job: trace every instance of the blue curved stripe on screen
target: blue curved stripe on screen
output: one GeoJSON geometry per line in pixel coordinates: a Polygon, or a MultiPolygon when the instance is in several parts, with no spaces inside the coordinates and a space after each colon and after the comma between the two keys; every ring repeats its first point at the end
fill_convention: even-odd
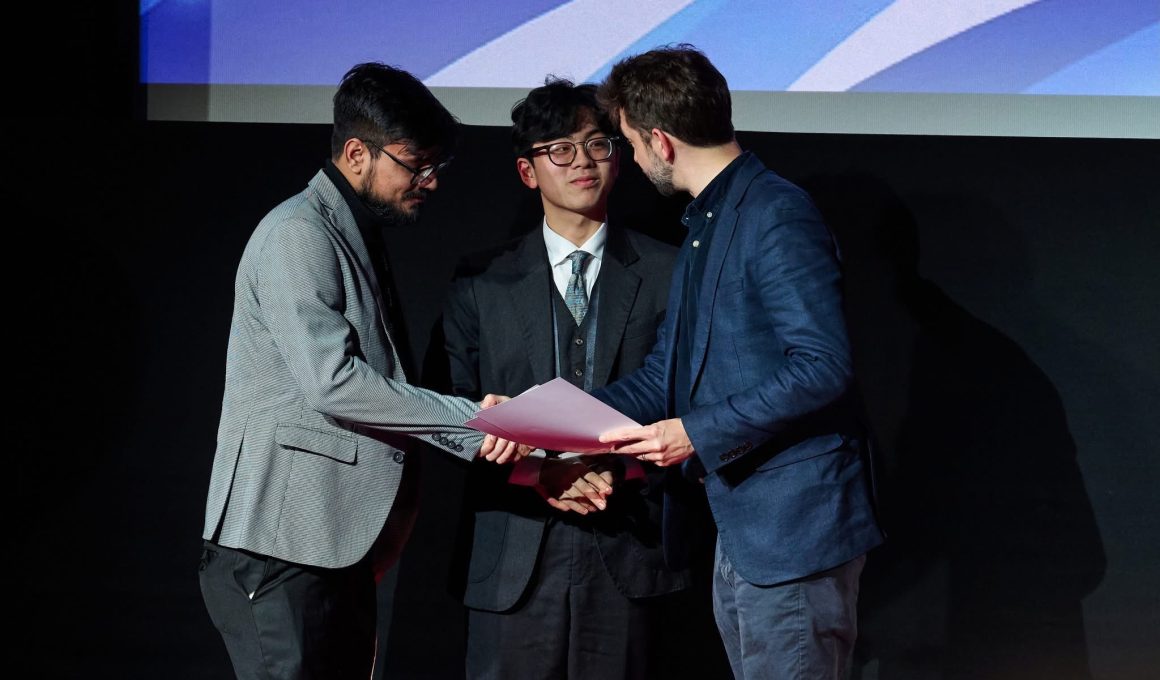
{"type": "MultiPolygon", "coordinates": [[[[1133,0],[1102,0],[1096,12],[1090,0],[1050,0],[1016,10],[944,41],[912,56],[852,87],[851,91],[921,92],[1021,93],[1054,74],[1118,41],[1160,21],[1160,2],[1133,0]]],[[[1092,94],[1090,82],[1083,92],[1058,92],[1062,94],[1092,94]]]]}
{"type": "MultiPolygon", "coordinates": [[[[405,68],[422,79],[566,2],[562,0],[509,0],[500,4],[466,0],[429,0],[419,3],[368,3],[357,0],[333,0],[324,3],[299,0],[140,0],[141,78],[143,82],[309,85],[332,86],[353,63],[379,59],[405,68]]],[[[1156,0],[1043,0],[960,33],[892,65],[849,88],[855,91],[1048,93],[1053,94],[1158,94],[1156,27],[1160,26],[1160,3],[1156,0]]],[[[600,81],[618,59],[667,43],[690,42],[704,50],[724,72],[734,90],[783,90],[893,3],[884,0],[698,0],[658,25],[639,25],[640,37],[618,54],[597,57],[608,62],[584,79],[600,81]]],[[[608,21],[631,21],[631,3],[608,21]]],[[[537,46],[546,62],[552,46],[537,46]]]]}
{"type": "Polygon", "coordinates": [[[1070,65],[1027,89],[1028,94],[1056,94],[1146,96],[1160,96],[1160,23],[1157,23],[1070,65]]]}
{"type": "Polygon", "coordinates": [[[733,90],[783,90],[837,45],[890,4],[892,0],[783,0],[772,6],[767,0],[700,0],[643,36],[588,78],[593,81],[603,80],[617,60],[665,44],[684,42],[692,43],[705,52],[722,72],[733,90]]]}
{"type": "Polygon", "coordinates": [[[313,85],[333,85],[350,66],[361,61],[379,60],[404,68],[422,79],[472,50],[562,4],[564,0],[506,0],[500,4],[472,0],[432,0],[404,3],[369,3],[356,0],[332,0],[328,2],[294,2],[283,0],[254,0],[244,3],[207,0],[160,0],[149,5],[141,4],[142,61],[140,74],[145,82],[313,85]]]}

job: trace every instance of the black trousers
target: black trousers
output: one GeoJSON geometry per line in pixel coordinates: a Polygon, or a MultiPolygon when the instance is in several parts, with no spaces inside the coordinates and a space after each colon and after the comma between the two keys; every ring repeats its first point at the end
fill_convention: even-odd
{"type": "Polygon", "coordinates": [[[225,641],[235,672],[240,680],[294,679],[299,680],[367,680],[371,675],[375,650],[376,593],[372,567],[367,559],[349,567],[330,569],[301,565],[205,542],[199,576],[203,597],[211,619],[225,641]]]}
{"type": "Polygon", "coordinates": [[[591,529],[556,520],[548,525],[535,574],[526,594],[513,611],[504,613],[469,610],[466,663],[468,680],[632,680],[656,677],[648,669],[650,653],[650,631],[655,629],[657,610],[649,601],[633,601],[621,594],[604,566],[591,529]]]}

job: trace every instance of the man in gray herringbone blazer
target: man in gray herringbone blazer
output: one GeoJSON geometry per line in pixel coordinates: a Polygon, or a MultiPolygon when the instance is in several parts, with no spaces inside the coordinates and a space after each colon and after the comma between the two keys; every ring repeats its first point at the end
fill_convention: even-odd
{"type": "Polygon", "coordinates": [[[204,600],[240,678],[369,678],[375,654],[375,576],[396,557],[408,534],[415,507],[406,498],[408,448],[417,437],[464,460],[479,454],[501,462],[516,454],[511,443],[488,438],[462,425],[480,405],[467,399],[440,395],[407,384],[391,333],[393,308],[381,235],[383,225],[410,222],[436,183],[454,138],[456,121],[411,74],[379,64],[360,64],[346,73],[335,96],[331,159],[302,192],[276,207],[261,221],[245,249],[237,273],[221,420],[208,495],[200,578],[204,600]]]}

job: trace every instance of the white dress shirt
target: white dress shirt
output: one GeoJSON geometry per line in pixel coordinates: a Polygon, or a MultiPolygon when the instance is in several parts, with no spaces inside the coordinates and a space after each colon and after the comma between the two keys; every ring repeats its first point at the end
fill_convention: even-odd
{"type": "Polygon", "coordinates": [[[544,219],[542,230],[549,262],[552,268],[553,279],[562,297],[566,297],[567,286],[571,275],[571,262],[567,259],[569,255],[577,250],[588,252],[592,257],[588,259],[583,272],[586,286],[586,293],[590,297],[600,270],[607,234],[606,222],[602,224],[585,243],[578,247],[570,241],[551,229],[544,219]]]}

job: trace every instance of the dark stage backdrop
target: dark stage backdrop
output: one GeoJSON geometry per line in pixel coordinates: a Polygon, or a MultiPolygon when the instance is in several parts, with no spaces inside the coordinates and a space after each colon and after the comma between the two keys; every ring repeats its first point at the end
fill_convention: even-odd
{"type": "MultiPolygon", "coordinates": [[[[882,511],[891,541],[872,554],[863,582],[857,667],[860,678],[1150,678],[1160,669],[1160,540],[1157,457],[1160,435],[1160,278],[1160,144],[1144,141],[761,134],[740,134],[740,141],[775,170],[811,191],[844,248],[849,312],[862,391],[880,448],[882,511]]],[[[234,272],[245,241],[264,212],[303,187],[327,155],[329,129],[324,126],[95,122],[62,114],[39,127],[26,120],[9,123],[9,203],[22,206],[8,226],[10,401],[17,401],[8,556],[19,677],[228,678],[228,657],[201,604],[196,575],[203,507],[219,412],[234,272]]],[[[438,380],[439,348],[428,350],[449,276],[459,255],[533,228],[539,217],[537,201],[516,179],[503,128],[471,128],[419,226],[387,234],[411,342],[429,380],[438,380]]],[[[463,615],[445,587],[464,477],[459,465],[430,450],[424,458],[423,507],[413,540],[396,572],[385,678],[457,678],[462,665],[463,615]]],[[[628,161],[614,200],[613,219],[676,243],[683,200],[661,200],[628,161]]],[[[716,643],[704,622],[686,677],[720,677],[716,643]]]]}

